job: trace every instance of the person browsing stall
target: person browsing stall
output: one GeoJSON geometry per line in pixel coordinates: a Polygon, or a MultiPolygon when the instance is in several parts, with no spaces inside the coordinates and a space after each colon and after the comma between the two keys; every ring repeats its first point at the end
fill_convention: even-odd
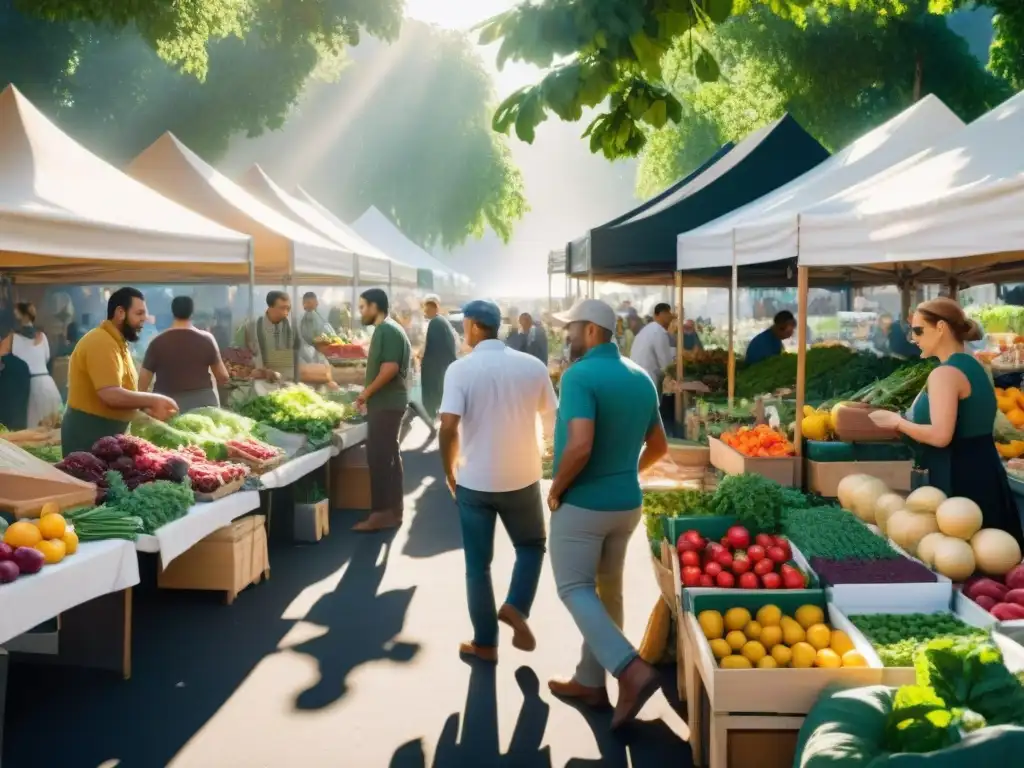
{"type": "Polygon", "coordinates": [[[137,411],[142,410],[158,420],[166,420],[179,411],[173,398],[157,393],[139,392],[137,375],[128,344],[137,340],[148,315],[143,294],[135,288],[123,287],[111,294],[107,308],[107,320],[83,336],[70,357],[68,369],[68,398],[61,429],[62,447],[65,455],[78,451],[88,451],[99,438],[123,434],[137,411]]]}
{"type": "Polygon", "coordinates": [[[982,338],[981,329],[974,320],[968,319],[957,302],[948,298],[939,298],[919,304],[910,323],[913,338],[924,358],[937,358],[940,365],[929,374],[925,388],[912,405],[909,420],[896,413],[881,410],[872,412],[869,416],[878,427],[897,430],[915,445],[919,465],[928,471],[928,483],[951,497],[967,497],[982,509],[984,528],[998,528],[1012,535],[1024,550],[1021,521],[1005,471],[992,438],[997,402],[993,385],[981,363],[965,351],[965,344],[982,338]]]}
{"type": "Polygon", "coordinates": [[[301,346],[301,337],[295,331],[290,321],[291,301],[287,293],[279,290],[271,290],[266,296],[267,309],[261,317],[245,322],[239,329],[235,338],[235,345],[249,349],[253,356],[255,366],[254,377],[271,383],[296,381],[296,354],[301,346]]]}
{"type": "Polygon", "coordinates": [[[299,323],[299,333],[303,346],[302,354],[304,362],[311,363],[326,363],[327,359],[316,350],[315,342],[317,338],[325,335],[332,336],[335,332],[332,326],[318,311],[319,303],[317,295],[312,291],[304,293],[302,301],[303,313],[299,323]]]}
{"type": "Polygon", "coordinates": [[[428,294],[423,301],[423,314],[427,321],[424,344],[419,355],[422,393],[422,403],[410,402],[410,409],[422,418],[431,430],[432,436],[436,431],[435,422],[442,398],[445,375],[450,365],[456,360],[458,343],[456,332],[448,319],[440,313],[441,300],[436,294],[428,294]]]}
{"type": "Polygon", "coordinates": [[[400,450],[400,429],[409,401],[409,373],[411,361],[411,348],[407,335],[401,325],[389,316],[390,299],[383,290],[374,288],[363,292],[358,303],[363,324],[374,328],[367,356],[365,387],[356,400],[356,405],[367,411],[367,457],[370,474],[372,512],[368,518],[352,527],[354,531],[367,532],[396,528],[401,525],[404,514],[404,474],[400,450]]]}
{"type": "Polygon", "coordinates": [[[173,398],[182,413],[201,407],[219,407],[220,401],[216,385],[227,385],[230,376],[221,358],[219,347],[211,333],[197,329],[192,323],[194,300],[187,296],[177,296],[171,301],[172,325],[153,340],[146,352],[139,378],[139,390],[148,391],[153,384],[153,391],[173,398]]]}
{"type": "Polygon", "coordinates": [[[665,369],[672,363],[675,357],[668,329],[675,318],[668,303],[660,303],[655,306],[653,319],[638,332],[631,347],[630,359],[646,371],[660,391],[665,369]]]}
{"type": "Polygon", "coordinates": [[[0,359],[9,353],[24,362],[28,370],[28,401],[24,419],[12,421],[8,426],[24,423],[29,429],[47,425],[55,425],[59,420],[63,400],[48,368],[51,358],[49,342],[45,333],[36,329],[36,309],[31,303],[17,302],[14,309],[15,329],[6,339],[0,341],[0,359]]]}
{"type": "Polygon", "coordinates": [[[548,498],[551,514],[550,558],[558,593],[584,638],[582,657],[570,680],[550,680],[549,687],[553,694],[592,706],[607,706],[606,671],[619,679],[619,694],[611,724],[614,729],[632,720],[659,685],[658,672],[643,660],[623,634],[623,573],[628,543],[641,518],[642,496],[638,476],[667,453],[668,444],[659,409],[659,396],[648,373],[637,364],[622,357],[612,340],[616,314],[607,303],[587,298],[556,318],[567,324],[575,364],[563,374],[555,433],[554,475],[548,498]]]}
{"type": "Polygon", "coordinates": [[[757,334],[750,342],[746,350],[744,358],[747,365],[752,365],[773,356],[783,354],[783,341],[787,340],[792,337],[795,331],[796,321],[794,315],[786,309],[775,314],[772,326],[757,334]]]}
{"type": "Polygon", "coordinates": [[[502,313],[492,301],[479,300],[468,303],[463,310],[465,339],[472,353],[453,363],[447,370],[441,407],[440,445],[445,478],[458,506],[466,565],[466,587],[474,639],[460,645],[460,654],[492,661],[497,659],[498,621],[513,628],[513,646],[531,652],[537,643],[527,624],[542,568],[546,537],[540,484],[542,468],[537,426],[539,416],[544,437],[552,436],[557,403],[546,365],[528,354],[511,349],[498,339],[502,313]],[[502,607],[496,610],[491,573],[496,522],[500,518],[515,548],[515,563],[508,592],[502,607]]]}

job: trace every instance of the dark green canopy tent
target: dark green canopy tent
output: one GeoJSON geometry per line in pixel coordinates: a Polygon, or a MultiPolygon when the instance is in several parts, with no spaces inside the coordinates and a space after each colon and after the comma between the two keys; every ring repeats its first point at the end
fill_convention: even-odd
{"type": "Polygon", "coordinates": [[[567,271],[573,277],[593,276],[600,279],[667,283],[677,268],[677,235],[709,222],[766,194],[808,171],[828,157],[829,153],[788,114],[778,120],[752,133],[735,146],[725,145],[700,168],[656,197],[618,219],[591,230],[584,237],[568,244],[567,271]]]}

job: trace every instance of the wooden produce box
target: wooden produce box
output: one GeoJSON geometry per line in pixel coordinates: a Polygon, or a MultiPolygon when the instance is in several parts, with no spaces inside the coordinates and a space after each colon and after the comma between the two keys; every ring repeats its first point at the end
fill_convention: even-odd
{"type": "Polygon", "coordinates": [[[758,474],[787,487],[792,487],[795,482],[796,457],[763,458],[747,457],[714,437],[709,437],[710,464],[725,473],[730,475],[747,474],[758,474]]]}
{"type": "Polygon", "coordinates": [[[710,447],[696,443],[673,439],[668,439],[668,457],[678,465],[692,467],[707,467],[710,463],[710,447]]]}
{"type": "Polygon", "coordinates": [[[822,462],[806,460],[807,489],[824,497],[832,498],[837,497],[839,483],[848,475],[863,474],[881,479],[892,491],[903,493],[910,492],[913,461],[878,461],[822,462]]]}
{"type": "Polygon", "coordinates": [[[73,477],[28,453],[15,444],[0,439],[0,511],[11,513],[17,518],[37,518],[43,506],[51,501],[62,510],[94,504],[96,496],[96,486],[73,477]]]}
{"type": "Polygon", "coordinates": [[[315,503],[309,504],[296,504],[293,519],[293,536],[296,542],[317,543],[330,532],[329,517],[329,499],[324,499],[315,503]]]}
{"type": "MultiPolygon", "coordinates": [[[[801,605],[813,602],[827,612],[825,594],[819,590],[806,590],[768,595],[753,591],[721,590],[693,596],[693,613],[684,613],[687,638],[686,660],[693,668],[688,692],[690,741],[696,765],[710,764],[711,768],[745,768],[749,765],[777,765],[774,761],[743,762],[730,752],[736,732],[798,731],[806,714],[826,687],[834,685],[853,687],[880,684],[884,670],[878,667],[824,669],[720,669],[696,617],[702,610],[717,610],[723,614],[731,607],[745,607],[753,614],[763,605],[776,604],[789,616],[801,605]]],[[[868,649],[851,636],[858,649],[867,656],[868,649]]]]}
{"type": "Polygon", "coordinates": [[[264,515],[254,515],[239,519],[209,535],[176,559],[158,574],[158,587],[168,589],[187,589],[225,592],[226,603],[230,605],[238,594],[250,584],[257,584],[264,578],[269,578],[269,558],[264,515]]]}
{"type": "Polygon", "coordinates": [[[370,474],[365,445],[359,445],[346,450],[330,461],[330,507],[336,509],[361,510],[371,509],[370,474]]]}

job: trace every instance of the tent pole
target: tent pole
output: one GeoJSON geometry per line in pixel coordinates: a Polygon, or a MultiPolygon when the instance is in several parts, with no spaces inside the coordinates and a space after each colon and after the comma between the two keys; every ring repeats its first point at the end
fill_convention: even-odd
{"type": "Polygon", "coordinates": [[[682,272],[677,270],[675,274],[675,286],[677,314],[675,380],[680,387],[677,391],[675,397],[675,419],[678,430],[684,424],[685,402],[685,395],[681,387],[684,376],[684,361],[683,354],[684,350],[683,333],[684,309],[682,272]]]}
{"type": "Polygon", "coordinates": [[[728,332],[728,353],[727,376],[728,406],[731,411],[733,406],[735,393],[736,363],[735,354],[735,324],[738,287],[738,269],[736,261],[735,240],[735,228],[732,233],[732,250],[733,256],[728,301],[729,309],[728,332]]]}
{"type": "MultiPolygon", "coordinates": [[[[357,309],[359,288],[360,272],[360,257],[357,255],[354,260],[354,270],[352,288],[352,299],[349,323],[350,331],[354,334],[356,326],[355,320],[357,309]]],[[[390,273],[390,261],[389,263],[389,275],[390,273]]]]}
{"type": "MultiPolygon", "coordinates": [[[[797,459],[795,467],[794,484],[799,488],[803,487],[803,478],[802,413],[806,398],[807,316],[809,285],[809,271],[807,267],[798,267],[798,291],[797,338],[798,352],[796,382],[796,412],[794,438],[794,446],[797,459]]],[[[784,429],[786,425],[779,425],[784,429]]]]}
{"type": "MultiPolygon", "coordinates": [[[[295,245],[293,240],[290,244],[289,255],[289,280],[291,284],[292,303],[293,313],[297,314],[299,305],[298,298],[298,287],[295,274],[295,245]]],[[[293,353],[294,369],[294,377],[295,383],[299,383],[300,379],[300,350],[299,345],[296,345],[293,353]]],[[[289,321],[292,327],[293,333],[298,333],[298,324],[291,319],[289,321]]]]}
{"type": "Polygon", "coordinates": [[[249,320],[256,320],[256,285],[255,274],[254,251],[254,241],[250,238],[248,249],[248,255],[249,259],[248,268],[249,292],[249,320]]]}

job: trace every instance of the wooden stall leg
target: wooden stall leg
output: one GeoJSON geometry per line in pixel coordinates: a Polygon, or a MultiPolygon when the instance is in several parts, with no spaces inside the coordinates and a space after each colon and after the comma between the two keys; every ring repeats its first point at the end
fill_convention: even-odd
{"type": "Polygon", "coordinates": [[[123,636],[122,673],[124,680],[130,679],[132,671],[132,663],[133,589],[130,587],[124,591],[124,613],[123,636]]]}
{"type": "Polygon", "coordinates": [[[710,718],[710,738],[708,762],[710,768],[728,768],[728,738],[729,716],[712,712],[710,718]]]}

